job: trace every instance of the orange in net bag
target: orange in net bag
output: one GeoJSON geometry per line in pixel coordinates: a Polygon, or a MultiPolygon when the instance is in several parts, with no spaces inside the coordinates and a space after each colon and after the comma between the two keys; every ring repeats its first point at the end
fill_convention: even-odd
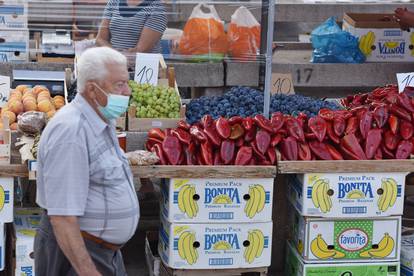
{"type": "Polygon", "coordinates": [[[184,28],[182,37],[181,37],[179,45],[179,52],[183,55],[197,55],[208,58],[216,58],[214,57],[222,58],[227,53],[228,47],[228,43],[226,34],[224,30],[224,24],[220,19],[213,5],[198,4],[193,10],[191,15],[184,28]],[[209,12],[205,12],[201,9],[203,8],[210,11],[209,12]]]}
{"type": "Polygon", "coordinates": [[[252,14],[246,7],[242,6],[235,11],[231,18],[231,22],[229,26],[228,34],[229,48],[229,56],[239,59],[248,59],[255,60],[260,50],[260,39],[261,27],[257,20],[252,14]]]}

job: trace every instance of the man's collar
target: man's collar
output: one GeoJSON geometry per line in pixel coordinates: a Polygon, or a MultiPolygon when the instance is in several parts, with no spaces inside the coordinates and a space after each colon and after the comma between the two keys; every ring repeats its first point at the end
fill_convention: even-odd
{"type": "Polygon", "coordinates": [[[95,135],[97,135],[101,134],[108,125],[107,123],[102,120],[102,119],[91,106],[87,100],[79,93],[78,93],[73,101],[73,102],[76,106],[86,118],[89,123],[94,131],[95,135]]]}

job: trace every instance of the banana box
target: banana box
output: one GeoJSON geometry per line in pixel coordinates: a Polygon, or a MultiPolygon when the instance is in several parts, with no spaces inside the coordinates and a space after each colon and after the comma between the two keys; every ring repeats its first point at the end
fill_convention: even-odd
{"type": "Polygon", "coordinates": [[[412,232],[407,235],[406,236],[403,232],[402,238],[401,247],[401,275],[404,276],[410,276],[414,275],[414,233],[411,231],[412,232]]]}
{"type": "Polygon", "coordinates": [[[290,201],[303,216],[329,217],[332,218],[355,217],[372,217],[383,216],[402,215],[404,206],[405,173],[345,173],[341,174],[301,174],[290,176],[288,191],[290,201]]]}
{"type": "Polygon", "coordinates": [[[0,223],[6,223],[13,222],[13,217],[14,193],[14,179],[11,177],[0,177],[0,223]]]}
{"type": "Polygon", "coordinates": [[[329,219],[308,217],[304,217],[296,212],[292,212],[289,217],[291,226],[290,231],[292,235],[291,239],[306,263],[352,262],[369,262],[400,261],[401,230],[401,217],[397,216],[393,217],[369,218],[361,219],[329,219]]]}
{"type": "Polygon", "coordinates": [[[158,250],[162,260],[167,266],[177,269],[218,269],[241,268],[268,267],[271,263],[272,235],[272,222],[260,223],[216,224],[171,224],[162,218],[161,223],[158,250]]]}
{"type": "Polygon", "coordinates": [[[6,242],[6,229],[4,223],[0,222],[0,271],[3,271],[5,268],[5,261],[6,261],[5,257],[6,251],[5,252],[6,242]]]}
{"type": "Polygon", "coordinates": [[[410,31],[404,31],[400,29],[400,25],[395,19],[393,14],[376,14],[354,13],[344,13],[343,30],[347,31],[353,35],[359,38],[359,48],[366,57],[366,61],[371,62],[405,62],[414,60],[414,33],[410,31]]]}
{"type": "Polygon", "coordinates": [[[171,222],[199,223],[248,222],[267,222],[272,220],[273,182],[274,184],[274,178],[267,178],[263,179],[168,179],[163,182],[161,190],[162,198],[161,213],[171,222]]]}
{"type": "Polygon", "coordinates": [[[322,275],[327,276],[389,276],[396,276],[400,275],[400,263],[398,262],[365,263],[338,263],[316,264],[308,264],[304,263],[302,258],[299,255],[294,247],[288,242],[285,269],[285,275],[294,276],[318,276],[322,275]]]}
{"type": "Polygon", "coordinates": [[[0,28],[6,28],[10,29],[21,28],[28,28],[28,5],[27,1],[15,0],[3,0],[0,4],[0,28]]]}
{"type": "Polygon", "coordinates": [[[16,235],[16,239],[15,256],[16,260],[15,275],[26,276],[35,276],[33,248],[34,246],[34,240],[36,233],[36,229],[40,226],[41,210],[42,209],[34,208],[32,209],[16,209],[15,214],[14,223],[14,227],[16,235]]]}

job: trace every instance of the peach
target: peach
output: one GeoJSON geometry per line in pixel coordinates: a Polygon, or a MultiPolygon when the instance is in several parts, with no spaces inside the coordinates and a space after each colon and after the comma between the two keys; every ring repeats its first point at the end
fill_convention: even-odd
{"type": "Polygon", "coordinates": [[[9,111],[4,112],[1,116],[2,120],[4,117],[8,117],[9,120],[9,124],[11,124],[15,122],[16,120],[16,116],[13,112],[9,111]]]}
{"type": "Polygon", "coordinates": [[[37,105],[37,102],[35,98],[33,97],[28,97],[26,98],[22,101],[24,105],[25,104],[28,102],[32,102],[37,105]]]}
{"type": "Polygon", "coordinates": [[[60,100],[64,102],[65,102],[65,98],[62,96],[58,95],[52,98],[55,100],[60,100]]]}
{"type": "Polygon", "coordinates": [[[37,95],[42,91],[48,91],[48,89],[44,86],[40,85],[36,85],[33,89],[33,93],[36,95],[37,95]]]}
{"type": "Polygon", "coordinates": [[[10,96],[8,97],[18,97],[20,100],[22,97],[22,93],[20,91],[16,90],[11,90],[10,92],[10,96]]]}
{"type": "Polygon", "coordinates": [[[13,122],[10,126],[10,130],[16,131],[17,129],[18,131],[18,125],[16,122],[14,124],[13,122]]]}
{"type": "Polygon", "coordinates": [[[4,112],[9,111],[9,110],[8,106],[6,106],[1,109],[1,114],[0,114],[1,116],[4,112]]]}
{"type": "Polygon", "coordinates": [[[53,117],[56,113],[58,111],[54,110],[49,110],[51,111],[47,112],[47,118],[49,119],[53,117]]]}
{"type": "Polygon", "coordinates": [[[48,100],[45,100],[38,102],[38,109],[40,112],[44,112],[46,113],[52,110],[53,108],[52,103],[48,100]]]}
{"type": "Polygon", "coordinates": [[[25,112],[30,111],[37,111],[37,105],[35,101],[27,101],[23,103],[24,107],[24,110],[25,112]]]}
{"type": "Polygon", "coordinates": [[[13,101],[9,102],[8,106],[10,111],[16,114],[17,115],[23,112],[24,110],[23,103],[20,101],[13,101]]]}
{"type": "Polygon", "coordinates": [[[23,90],[23,95],[30,92],[30,93],[34,93],[33,92],[31,88],[27,88],[23,90]]]}
{"type": "Polygon", "coordinates": [[[46,96],[44,97],[50,98],[51,96],[49,92],[49,91],[44,90],[42,91],[38,94],[38,97],[46,96]]]}
{"type": "Polygon", "coordinates": [[[46,101],[44,100],[48,101],[51,101],[51,98],[44,96],[39,97],[37,98],[37,102],[46,101]]]}
{"type": "Polygon", "coordinates": [[[28,86],[24,85],[18,85],[15,89],[23,93],[24,90],[28,88],[28,86]]]}
{"type": "Polygon", "coordinates": [[[65,104],[63,101],[59,100],[55,100],[54,103],[55,108],[58,109],[62,108],[65,104]]]}
{"type": "Polygon", "coordinates": [[[31,92],[29,93],[27,93],[22,96],[22,100],[23,100],[28,97],[34,98],[35,100],[35,95],[31,92]]]}

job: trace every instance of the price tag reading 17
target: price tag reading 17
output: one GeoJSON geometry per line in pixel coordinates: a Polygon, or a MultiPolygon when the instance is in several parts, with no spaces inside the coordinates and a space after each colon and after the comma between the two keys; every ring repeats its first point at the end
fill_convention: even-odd
{"type": "Polygon", "coordinates": [[[141,84],[145,84],[158,85],[158,74],[160,59],[160,54],[155,54],[137,53],[136,56],[135,74],[134,79],[137,83],[141,84]]]}
{"type": "Polygon", "coordinates": [[[412,73],[397,73],[397,78],[399,91],[400,93],[403,92],[406,86],[413,87],[414,87],[414,72],[410,72],[412,73]]]}

